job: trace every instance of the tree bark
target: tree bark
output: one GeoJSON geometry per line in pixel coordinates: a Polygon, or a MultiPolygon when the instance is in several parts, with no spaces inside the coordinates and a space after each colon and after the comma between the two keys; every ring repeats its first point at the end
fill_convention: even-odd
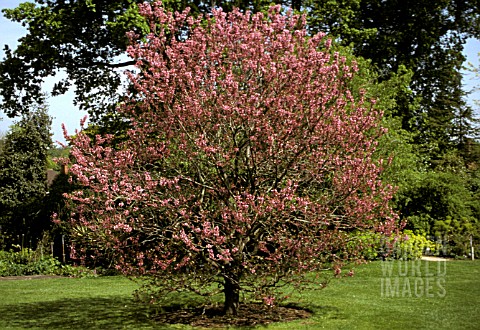
{"type": "Polygon", "coordinates": [[[239,284],[238,277],[233,274],[224,275],[224,293],[225,297],[224,310],[224,315],[237,315],[239,304],[239,296],[240,288],[239,284]]]}

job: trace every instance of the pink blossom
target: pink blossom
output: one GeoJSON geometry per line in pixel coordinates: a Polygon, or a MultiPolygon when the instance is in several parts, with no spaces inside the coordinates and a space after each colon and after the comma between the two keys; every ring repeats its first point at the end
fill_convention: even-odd
{"type": "MultiPolygon", "coordinates": [[[[280,15],[281,6],[273,7],[268,14],[243,14],[237,10],[229,14],[214,10],[213,18],[193,18],[184,13],[170,14],[158,3],[138,5],[152,30],[148,36],[128,35],[132,43],[127,51],[138,64],[138,70],[127,74],[134,92],[127,95],[116,111],[130,120],[131,126],[118,143],[115,136],[106,135],[90,138],[83,130],[70,139],[72,162],[71,171],[80,189],[67,195],[72,208],[72,226],[82,225],[86,234],[77,236],[78,244],[101,255],[107,247],[113,262],[127,274],[144,275],[164,279],[177,289],[184,289],[188,280],[200,282],[199,276],[237,281],[240,287],[247,285],[262,292],[276,285],[279,274],[290,275],[281,278],[299,285],[309,282],[308,273],[335,262],[334,276],[342,274],[339,261],[356,260],[358,256],[349,253],[345,232],[372,230],[389,235],[398,229],[397,217],[389,205],[394,188],[383,184],[380,179],[384,164],[374,158],[378,138],[385,132],[380,126],[382,114],[375,109],[375,100],[368,100],[364,91],[348,89],[358,69],[357,63],[332,50],[331,43],[323,33],[308,37],[303,18],[292,14],[280,15]],[[176,33],[184,38],[169,38],[176,33]]],[[[270,292],[263,300],[270,307],[277,301],[270,292]]]]}

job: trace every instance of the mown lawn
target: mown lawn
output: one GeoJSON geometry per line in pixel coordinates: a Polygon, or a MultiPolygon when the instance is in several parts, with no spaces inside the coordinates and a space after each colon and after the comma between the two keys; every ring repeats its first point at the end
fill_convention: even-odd
{"type": "MultiPolygon", "coordinates": [[[[397,261],[392,264],[376,262],[358,267],[355,276],[332,281],[326,289],[319,291],[307,291],[293,297],[292,301],[313,311],[314,315],[309,319],[270,325],[265,329],[480,329],[480,261],[421,262],[417,263],[397,261]]],[[[145,309],[132,301],[131,292],[137,288],[136,284],[122,277],[101,277],[76,279],[66,278],[19,280],[0,280],[0,329],[186,329],[190,328],[182,325],[168,326],[158,325],[151,321],[145,309]]]]}

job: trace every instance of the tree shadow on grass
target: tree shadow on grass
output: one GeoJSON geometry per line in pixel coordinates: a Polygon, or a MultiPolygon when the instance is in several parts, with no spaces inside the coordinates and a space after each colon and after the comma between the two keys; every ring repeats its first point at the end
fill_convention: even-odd
{"type": "Polygon", "coordinates": [[[137,304],[131,299],[116,297],[106,297],[104,298],[94,298],[64,299],[56,301],[51,301],[0,306],[0,323],[9,328],[15,328],[64,329],[81,330],[88,329],[158,329],[162,328],[159,324],[155,325],[152,320],[148,317],[148,306],[137,304]]]}
{"type": "Polygon", "coordinates": [[[307,319],[312,315],[311,311],[293,304],[278,306],[272,308],[260,303],[241,303],[237,311],[237,315],[233,316],[223,314],[223,305],[216,304],[187,309],[180,307],[167,308],[155,318],[160,324],[186,324],[207,329],[215,328],[236,327],[240,327],[243,329],[252,329],[258,326],[265,326],[272,323],[279,322],[288,322],[303,319],[307,319]]]}
{"type": "Polygon", "coordinates": [[[189,308],[173,305],[154,317],[148,313],[155,311],[148,306],[134,302],[131,298],[111,296],[113,297],[63,299],[61,300],[0,306],[0,327],[26,329],[69,329],[73,330],[96,329],[172,329],[168,324],[188,324],[205,328],[232,326],[237,326],[246,329],[275,322],[287,322],[299,319],[305,319],[306,325],[315,320],[307,321],[311,315],[333,317],[339,312],[337,308],[328,306],[315,306],[314,311],[305,309],[294,304],[288,305],[269,311],[257,304],[248,304],[241,308],[242,313],[233,319],[219,315],[218,307],[204,309],[201,313],[200,308],[189,308]]]}

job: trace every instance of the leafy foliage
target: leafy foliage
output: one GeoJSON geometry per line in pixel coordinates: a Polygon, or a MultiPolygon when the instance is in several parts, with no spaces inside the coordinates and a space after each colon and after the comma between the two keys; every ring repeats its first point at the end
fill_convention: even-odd
{"type": "Polygon", "coordinates": [[[435,221],[448,219],[446,217],[473,219],[476,215],[476,209],[478,206],[478,202],[471,190],[476,189],[472,185],[471,176],[464,172],[460,172],[461,166],[454,166],[455,170],[435,171],[427,171],[418,175],[415,182],[410,186],[408,190],[397,195],[398,206],[404,216],[410,220],[408,226],[412,229],[419,230],[434,235],[433,228],[435,221]]]}
{"type": "Polygon", "coordinates": [[[45,108],[40,107],[35,110],[25,114],[19,122],[10,129],[5,138],[4,150],[0,155],[0,222],[3,231],[8,232],[10,236],[22,236],[26,239],[35,241],[42,234],[42,230],[49,226],[48,219],[42,219],[40,215],[43,199],[46,194],[46,170],[47,152],[51,145],[51,139],[50,130],[51,120],[45,108]]]}
{"type": "MultiPolygon", "coordinates": [[[[461,157],[468,170],[464,171],[461,164],[458,170],[470,176],[479,163],[478,121],[472,108],[465,104],[460,71],[464,59],[462,52],[464,41],[470,37],[478,37],[479,7],[475,1],[459,1],[453,0],[409,2],[393,0],[383,1],[342,0],[338,1],[284,0],[234,0],[214,4],[229,13],[235,6],[244,11],[263,12],[273,2],[306,14],[309,33],[326,32],[344,46],[351,47],[353,53],[371,62],[369,69],[381,83],[368,95],[378,97],[378,107],[390,117],[383,123],[390,131],[380,148],[395,155],[391,170],[383,176],[389,182],[398,184],[397,208],[405,211],[404,202],[416,198],[418,185],[430,182],[425,178],[425,171],[444,172],[436,167],[453,153],[461,157]]],[[[9,19],[22,23],[28,30],[28,34],[20,40],[20,46],[15,50],[7,50],[6,57],[0,64],[0,92],[3,98],[2,108],[11,116],[29,110],[28,105],[44,98],[39,87],[42,79],[65,69],[68,77],[54,88],[53,95],[65,92],[70,84],[76,84],[76,102],[81,108],[89,109],[96,124],[89,128],[92,138],[97,134],[114,134],[117,142],[129,137],[124,133],[131,128],[128,119],[114,109],[121,97],[117,93],[121,84],[121,74],[118,68],[134,64],[123,56],[128,40],[124,33],[133,31],[143,38],[151,31],[148,22],[138,11],[139,0],[93,0],[55,1],[40,0],[4,12],[9,19]]],[[[211,2],[165,0],[164,5],[168,11],[180,11],[189,6],[193,15],[212,14],[211,2]]],[[[420,205],[416,210],[411,202],[404,216],[422,223],[421,227],[429,229],[436,216],[420,205]]]]}
{"type": "Polygon", "coordinates": [[[34,251],[25,247],[20,252],[6,251],[0,251],[0,276],[9,276],[32,275],[53,275],[60,265],[59,261],[48,255],[39,255],[34,251]]]}
{"type": "MultiPolygon", "coordinates": [[[[12,117],[27,112],[30,107],[37,103],[42,103],[45,97],[41,89],[43,79],[61,72],[66,74],[65,78],[57,82],[51,92],[53,96],[65,93],[74,83],[75,89],[75,104],[84,110],[88,110],[93,120],[100,119],[104,114],[115,114],[115,104],[121,100],[122,74],[120,69],[130,66],[133,62],[125,59],[125,51],[128,41],[127,32],[133,31],[144,36],[150,31],[144,17],[139,14],[138,7],[144,0],[78,0],[70,1],[37,0],[20,4],[17,8],[2,10],[6,18],[20,23],[27,28],[28,34],[21,38],[19,47],[13,50],[6,46],[5,57],[0,64],[0,95],[2,96],[0,106],[5,113],[12,117]]],[[[168,1],[164,4],[172,11],[185,9],[189,5],[197,13],[206,13],[211,11],[211,4],[199,1],[168,1]]],[[[232,10],[234,6],[259,10],[266,7],[271,1],[265,0],[251,1],[229,1],[222,4],[225,9],[232,10]]]]}
{"type": "Polygon", "coordinates": [[[447,244],[445,254],[461,258],[471,257],[471,247],[473,244],[474,250],[474,257],[478,259],[480,256],[480,223],[475,219],[468,218],[454,219],[450,216],[443,220],[439,220],[435,222],[433,229],[436,235],[443,238],[447,244]]]}
{"type": "MultiPolygon", "coordinates": [[[[462,53],[463,45],[468,37],[478,37],[480,18],[478,4],[474,1],[436,1],[424,0],[413,3],[395,0],[381,1],[363,1],[351,0],[322,2],[314,1],[304,1],[303,5],[308,13],[310,28],[315,31],[330,31],[345,44],[353,44],[355,54],[370,59],[383,77],[387,78],[402,66],[413,71],[410,87],[414,93],[397,105],[396,114],[402,117],[403,128],[419,133],[417,143],[436,143],[441,151],[453,145],[453,131],[459,129],[457,118],[463,117],[469,122],[474,118],[469,115],[463,98],[466,94],[462,90],[460,70],[465,59],[462,53]],[[418,109],[411,106],[418,99],[418,109]]],[[[472,130],[472,121],[466,126],[472,130]]]]}
{"type": "MultiPolygon", "coordinates": [[[[462,45],[468,37],[478,37],[478,7],[475,1],[418,1],[411,5],[396,0],[376,1],[345,0],[339,1],[285,0],[244,0],[226,1],[213,4],[209,2],[165,0],[164,4],[168,10],[177,11],[190,7],[195,14],[210,14],[213,7],[221,7],[226,13],[236,7],[242,10],[265,11],[268,6],[275,3],[307,13],[308,25],[311,32],[326,32],[337,38],[345,45],[353,44],[356,54],[372,60],[385,78],[403,66],[415,72],[411,86],[416,96],[421,96],[421,109],[411,109],[412,98],[406,97],[396,110],[404,121],[404,128],[419,128],[417,124],[422,122],[422,139],[444,139],[456,111],[463,110],[460,73],[462,45]]],[[[116,68],[133,64],[118,56],[123,55],[127,43],[126,32],[134,31],[144,36],[150,31],[148,25],[138,11],[139,0],[89,0],[61,1],[37,0],[33,3],[22,4],[17,8],[3,11],[7,18],[21,23],[28,28],[28,34],[20,40],[22,44],[14,51],[7,49],[6,57],[0,66],[3,106],[7,113],[14,115],[26,110],[33,103],[43,98],[40,88],[41,79],[63,70],[67,73],[67,79],[58,83],[52,94],[64,93],[72,81],[76,86],[76,103],[96,116],[109,113],[118,99],[117,90],[121,83],[120,75],[116,68]]]]}
{"type": "Polygon", "coordinates": [[[427,238],[426,234],[416,234],[410,230],[404,230],[402,233],[394,237],[387,237],[381,233],[369,232],[359,233],[355,232],[351,234],[349,244],[354,248],[360,248],[366,260],[415,260],[419,259],[424,255],[445,255],[447,242],[440,241],[440,239],[433,241],[427,238]]]}
{"type": "Polygon", "coordinates": [[[54,257],[48,254],[44,254],[38,249],[35,251],[29,248],[25,248],[20,251],[16,252],[12,250],[6,251],[0,249],[0,276],[15,276],[38,275],[57,275],[73,277],[83,277],[96,276],[95,272],[84,267],[68,265],[63,265],[54,257]]]}
{"type": "Polygon", "coordinates": [[[14,9],[3,10],[5,16],[14,21],[21,22],[28,30],[28,34],[20,40],[21,45],[14,51],[6,47],[6,56],[0,65],[0,87],[3,99],[2,108],[8,114],[13,116],[28,111],[32,104],[43,102],[44,95],[41,89],[41,82],[45,77],[53,76],[62,69],[66,74],[66,78],[55,85],[52,91],[52,95],[62,94],[67,91],[73,81],[76,86],[76,103],[83,109],[91,110],[92,114],[108,111],[109,107],[117,101],[117,90],[121,84],[121,78],[114,68],[129,64],[119,60],[118,56],[124,53],[127,41],[126,32],[131,30],[146,33],[142,26],[143,22],[136,9],[135,1],[126,0],[116,1],[91,1],[83,0],[66,2],[62,1],[38,0],[36,4],[27,2],[14,9]]]}

